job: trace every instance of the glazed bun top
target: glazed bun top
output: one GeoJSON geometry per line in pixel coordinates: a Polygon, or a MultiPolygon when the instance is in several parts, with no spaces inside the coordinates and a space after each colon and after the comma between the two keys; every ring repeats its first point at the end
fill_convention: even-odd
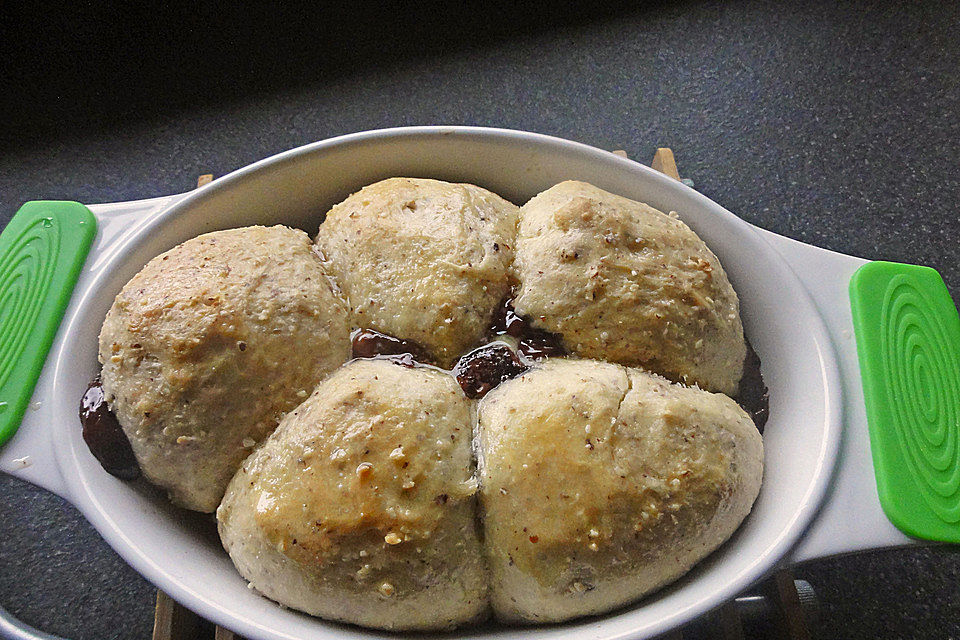
{"type": "Polygon", "coordinates": [[[448,366],[480,340],[497,304],[510,290],[508,272],[513,260],[517,207],[495,194],[474,185],[450,183],[427,179],[391,178],[366,187],[332,208],[318,231],[317,246],[348,304],[355,326],[373,329],[404,339],[413,340],[425,347],[439,365],[448,366]]]}
{"type": "Polygon", "coordinates": [[[258,590],[281,602],[322,617],[389,629],[447,629],[480,616],[487,608],[486,572],[474,517],[475,474],[471,457],[472,407],[450,375],[423,367],[408,368],[385,360],[356,360],[341,368],[320,384],[314,394],[285,418],[270,439],[247,459],[230,485],[218,514],[221,538],[235,563],[258,590]]]}
{"type": "Polygon", "coordinates": [[[559,359],[546,361],[524,374],[502,384],[480,401],[478,412],[481,499],[484,506],[485,541],[492,572],[492,605],[502,619],[553,622],[604,611],[632,601],[680,576],[730,536],[750,510],[760,488],[763,464],[762,439],[747,414],[728,397],[678,385],[644,371],[596,361],[559,359]]]}
{"type": "Polygon", "coordinates": [[[717,258],[688,226],[673,216],[583,182],[568,181],[544,191],[521,207],[515,269],[520,284],[515,309],[546,331],[559,333],[568,351],[582,356],[642,367],[676,381],[733,395],[737,391],[746,352],[737,296],[717,258]]]}
{"type": "Polygon", "coordinates": [[[324,374],[341,365],[350,356],[349,329],[345,307],[333,291],[306,233],[277,225],[219,231],[196,237],[151,260],[119,293],[107,315],[98,341],[103,385],[109,404],[123,428],[146,478],[167,490],[174,503],[196,511],[215,511],[228,482],[253,446],[272,432],[282,415],[304,400],[324,374]]]}

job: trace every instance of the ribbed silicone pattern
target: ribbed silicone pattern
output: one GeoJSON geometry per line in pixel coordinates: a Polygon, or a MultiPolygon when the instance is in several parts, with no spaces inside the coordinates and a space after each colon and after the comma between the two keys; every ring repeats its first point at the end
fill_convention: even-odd
{"type": "Polygon", "coordinates": [[[86,207],[74,202],[37,201],[24,204],[0,235],[0,446],[13,436],[23,416],[96,231],[96,219],[86,207]]]}
{"type": "Polygon", "coordinates": [[[931,540],[960,542],[960,316],[942,279],[933,268],[885,262],[871,262],[857,270],[850,282],[850,295],[879,496],[883,509],[892,522],[907,534],[931,540]]]}

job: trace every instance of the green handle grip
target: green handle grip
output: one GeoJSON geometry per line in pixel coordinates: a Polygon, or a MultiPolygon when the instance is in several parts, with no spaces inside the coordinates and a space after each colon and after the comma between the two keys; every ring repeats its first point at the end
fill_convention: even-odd
{"type": "Polygon", "coordinates": [[[923,539],[960,543],[960,316],[940,275],[932,268],[886,262],[870,262],[859,269],[850,280],[850,296],[875,473],[881,505],[890,521],[905,533],[923,539]]]}
{"type": "Polygon", "coordinates": [[[32,394],[96,232],[96,218],[87,208],[76,202],[37,201],[24,204],[0,235],[0,447],[11,438],[19,426],[32,394]]]}

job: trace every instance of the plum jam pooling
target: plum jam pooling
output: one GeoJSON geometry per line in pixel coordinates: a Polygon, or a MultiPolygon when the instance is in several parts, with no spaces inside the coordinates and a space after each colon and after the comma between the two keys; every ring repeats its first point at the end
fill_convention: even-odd
{"type": "Polygon", "coordinates": [[[103,390],[101,378],[99,374],[90,384],[81,399],[79,415],[82,426],[82,436],[90,451],[108,473],[125,480],[135,480],[140,474],[140,469],[129,441],[114,413],[110,410],[103,390]]]}

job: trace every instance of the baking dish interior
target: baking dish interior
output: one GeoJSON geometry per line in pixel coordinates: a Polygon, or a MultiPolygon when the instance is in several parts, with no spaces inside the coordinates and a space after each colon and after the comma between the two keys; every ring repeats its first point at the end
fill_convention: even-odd
{"type": "Polygon", "coordinates": [[[366,184],[391,176],[415,176],[476,183],[520,204],[543,189],[565,179],[579,179],[680,215],[718,255],[740,296],[746,333],[761,357],[771,399],[771,415],[765,431],[765,479],[752,514],[728,542],[672,587],[608,615],[552,626],[511,629],[491,624],[459,631],[457,637],[567,637],[576,632],[592,638],[641,637],[657,633],[709,610],[761,577],[789,550],[811,519],[829,483],[839,443],[839,388],[833,352],[821,319],[803,287],[776,252],[750,226],[690,188],[638,164],[581,144],[521,132],[464,128],[412,128],[351,135],[303,147],[247,167],[192,194],[166,210],[139,222],[98,257],[95,277],[75,301],[65,321],[65,336],[55,357],[52,440],[72,500],[114,548],[143,575],[195,611],[250,638],[375,637],[377,632],[325,622],[282,608],[251,591],[220,546],[210,518],[171,507],[159,491],[119,481],[103,471],[81,440],[76,408],[85,384],[97,374],[96,344],[100,325],[116,293],[150,258],[195,235],[214,230],[254,224],[288,224],[314,235],[328,207],[366,184]]]}

